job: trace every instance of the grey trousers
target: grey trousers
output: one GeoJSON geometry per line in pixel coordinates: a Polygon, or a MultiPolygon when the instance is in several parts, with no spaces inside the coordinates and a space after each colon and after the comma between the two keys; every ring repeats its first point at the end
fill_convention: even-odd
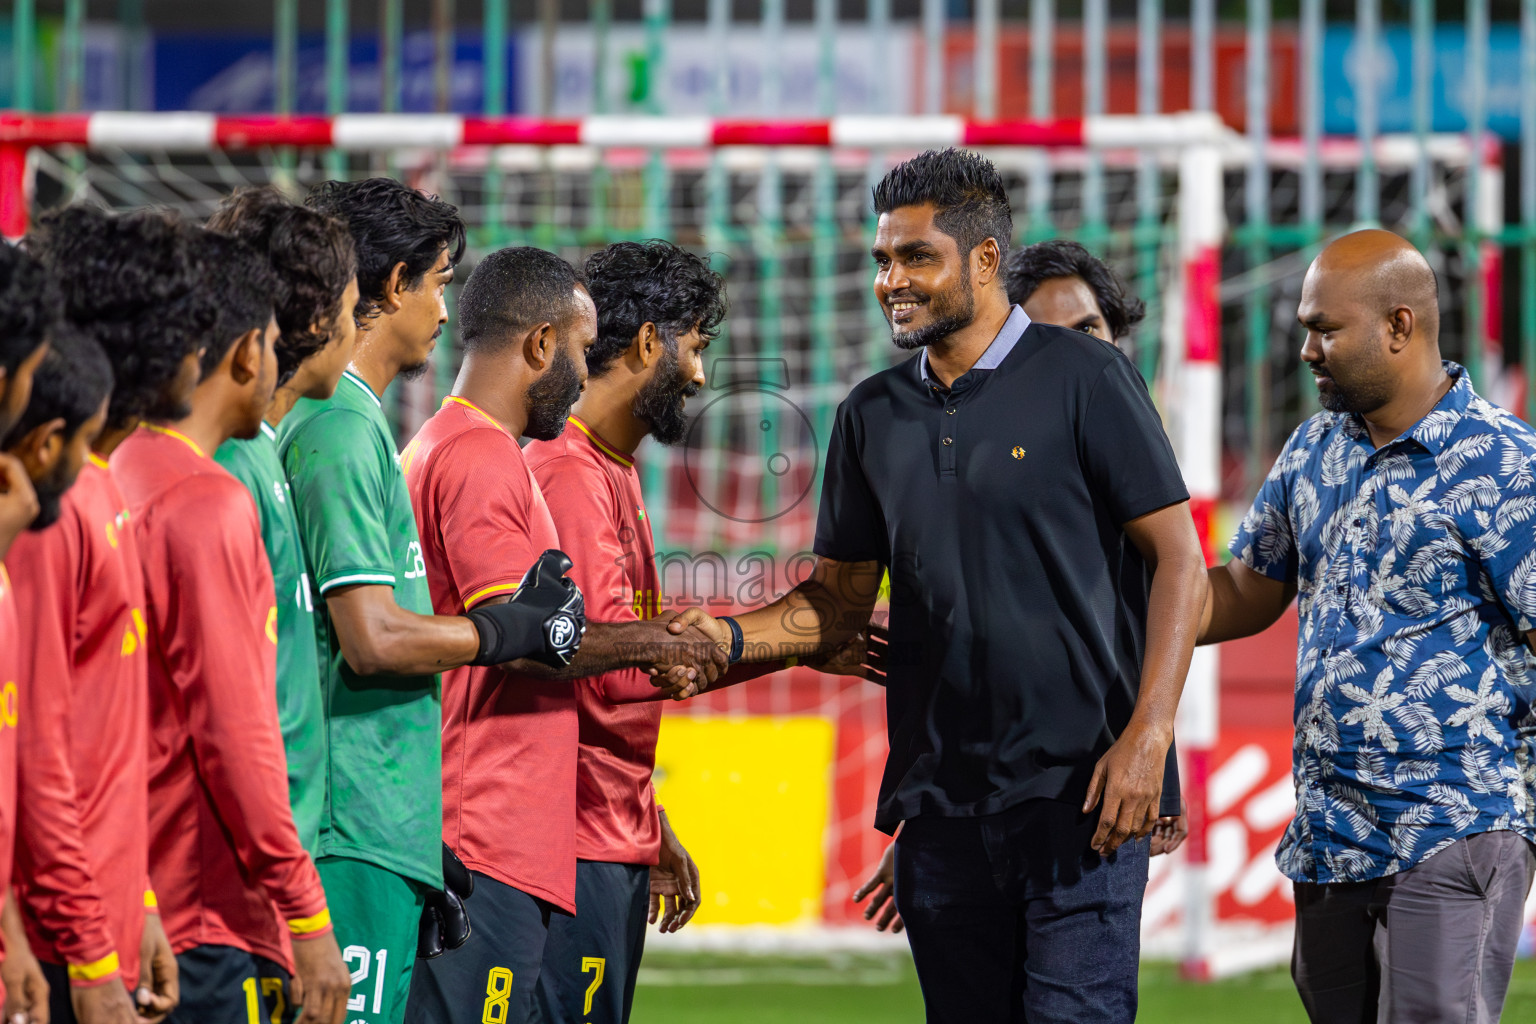
{"type": "Polygon", "coordinates": [[[1536,867],[1536,848],[1514,833],[1498,830],[1461,839],[1410,869],[1392,876],[1357,883],[1295,884],[1296,930],[1291,972],[1310,1020],[1317,1024],[1493,1024],[1499,1020],[1513,968],[1525,903],[1536,867]]]}

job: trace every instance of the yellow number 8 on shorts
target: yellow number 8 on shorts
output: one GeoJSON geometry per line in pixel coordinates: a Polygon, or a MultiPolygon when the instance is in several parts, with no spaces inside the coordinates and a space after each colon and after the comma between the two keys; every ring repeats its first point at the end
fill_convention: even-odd
{"type": "Polygon", "coordinates": [[[513,981],[513,971],[503,967],[493,967],[488,972],[486,988],[486,997],[481,1018],[482,1024],[506,1024],[509,1011],[509,1002],[513,981]]]}

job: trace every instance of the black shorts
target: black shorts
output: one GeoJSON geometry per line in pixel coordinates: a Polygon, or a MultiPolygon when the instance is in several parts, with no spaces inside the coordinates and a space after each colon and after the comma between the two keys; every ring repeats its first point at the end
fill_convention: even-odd
{"type": "Polygon", "coordinates": [[[289,997],[289,974],[282,966],[264,957],[234,947],[219,945],[199,945],[176,956],[179,975],[180,1003],[168,1019],[169,1024],[290,1024],[295,1016],[289,997]]]}
{"type": "Polygon", "coordinates": [[[551,921],[536,996],[535,1020],[543,1024],[624,1024],[629,1018],[646,935],[650,869],[644,866],[590,861],[577,861],[576,917],[561,916],[551,921]]]}
{"type": "Polygon", "coordinates": [[[524,1024],[531,1019],[534,994],[552,919],[568,916],[547,902],[474,870],[474,891],[465,903],[472,931],[464,945],[432,959],[416,959],[405,1016],[406,1024],[524,1024]]]}
{"type": "Polygon", "coordinates": [[[50,1024],[77,1024],[70,994],[70,983],[66,966],[39,960],[40,968],[49,987],[48,1004],[49,1002],[50,1024]]]}

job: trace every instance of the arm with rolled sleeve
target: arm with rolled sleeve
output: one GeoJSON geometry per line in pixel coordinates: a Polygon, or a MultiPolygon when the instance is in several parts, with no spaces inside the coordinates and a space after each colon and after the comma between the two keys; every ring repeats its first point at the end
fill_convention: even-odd
{"type": "Polygon", "coordinates": [[[190,735],[198,773],[248,875],[272,900],[294,939],[310,937],[331,930],[325,898],[316,869],[299,840],[288,799],[286,764],[277,711],[275,675],[275,603],[271,573],[260,539],[254,506],[248,491],[234,478],[209,474],[185,479],[153,510],[160,527],[145,523],[148,543],[141,543],[145,566],[159,566],[168,595],[162,645],[190,735]],[[214,531],[190,531],[185,525],[199,522],[219,524],[214,531]]]}

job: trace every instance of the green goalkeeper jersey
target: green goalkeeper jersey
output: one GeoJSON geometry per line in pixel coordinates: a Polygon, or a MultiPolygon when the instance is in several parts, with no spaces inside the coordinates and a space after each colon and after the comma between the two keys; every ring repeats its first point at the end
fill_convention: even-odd
{"type": "Polygon", "coordinates": [[[325,793],[326,735],[313,603],[308,568],[290,491],[278,453],[276,432],[263,421],[257,438],[226,441],[215,453],[216,460],[247,487],[256,503],[262,536],[275,583],[277,652],[276,679],[279,717],[287,763],[290,803],[301,842],[312,856],[317,855],[325,793]]]}
{"type": "Polygon", "coordinates": [[[316,619],[329,755],[319,854],[368,861],[438,889],[441,885],[441,703],[436,675],[358,675],[344,660],[323,596],[331,589],[355,585],[392,586],[395,603],[410,612],[433,614],[415,519],[391,433],[377,394],[349,369],[330,400],[301,399],[278,428],[279,452],[291,487],[298,524],[319,596],[316,619]]]}

